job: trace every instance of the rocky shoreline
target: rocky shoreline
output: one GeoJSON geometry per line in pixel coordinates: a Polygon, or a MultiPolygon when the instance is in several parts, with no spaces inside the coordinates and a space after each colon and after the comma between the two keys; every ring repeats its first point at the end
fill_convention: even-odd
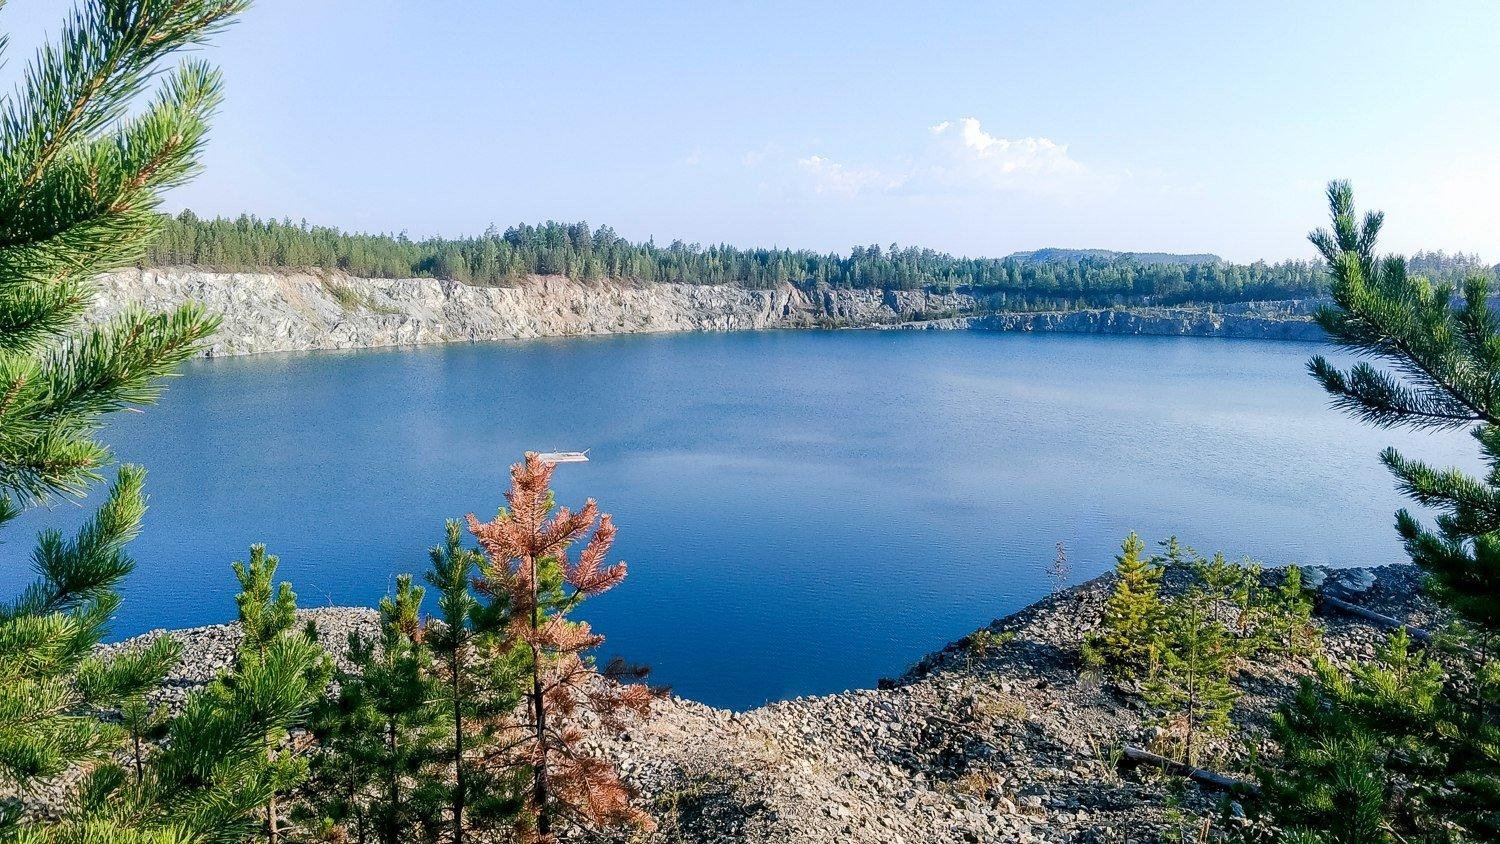
{"type": "MultiPolygon", "coordinates": [[[[1010,642],[978,657],[963,639],[923,659],[904,676],[876,687],[777,702],[745,712],[730,712],[672,696],[658,703],[652,718],[617,736],[600,737],[600,748],[620,760],[623,772],[662,827],[652,841],[855,842],[1139,842],[1168,840],[1179,827],[1196,835],[1206,817],[1214,841],[1227,829],[1254,841],[1255,821],[1230,797],[1154,771],[1121,768],[1117,748],[1126,743],[1152,747],[1164,732],[1137,698],[1077,669],[1077,646],[1100,618],[1113,575],[1104,575],[990,623],[988,630],[1014,635],[1010,642]]],[[[1248,666],[1235,681],[1244,694],[1234,713],[1243,740],[1219,748],[1224,769],[1244,776],[1250,748],[1263,743],[1266,717],[1311,667],[1307,659],[1248,666]]],[[[1322,590],[1417,625],[1434,625],[1434,607],[1420,595],[1418,572],[1408,564],[1332,572],[1322,590]]],[[[184,642],[184,658],[159,694],[174,704],[229,664],[239,634],[236,624],[167,632],[184,642]]],[[[1326,656],[1337,662],[1369,658],[1385,635],[1363,619],[1337,614],[1320,616],[1326,656]]],[[[317,624],[322,643],[339,659],[351,631],[373,632],[377,615],[369,609],[324,608],[303,612],[317,624]]],[[[594,840],[600,837],[572,829],[568,838],[594,840]]]]}
{"type": "Polygon", "coordinates": [[[1322,331],[1309,319],[1316,301],[1245,303],[1216,308],[1182,307],[1082,310],[1032,313],[1005,312],[998,299],[957,292],[854,290],[821,286],[805,289],[788,284],[762,291],[722,285],[579,282],[558,276],[532,277],[512,287],[485,287],[432,279],[368,279],[327,272],[221,273],[188,268],[125,269],[100,276],[90,318],[98,321],[136,304],[157,311],[195,300],[222,318],[221,328],[204,352],[209,356],[385,347],[581,335],[806,328],[876,328],[1069,332],[1078,333],[1213,336],[1318,341],[1322,331]]]}
{"type": "Polygon", "coordinates": [[[1121,335],[1185,336],[1318,342],[1324,339],[1324,332],[1310,318],[1318,303],[1314,300],[1294,300],[1282,302],[1255,302],[1221,306],[1212,310],[1199,307],[1150,307],[1082,310],[1030,313],[994,313],[976,316],[903,323],[895,327],[918,329],[947,329],[1121,335]]]}
{"type": "MultiPolygon", "coordinates": [[[[990,623],[988,630],[1015,635],[1012,641],[978,658],[963,639],[922,660],[904,676],[879,688],[783,701],[742,713],[727,713],[682,700],[669,700],[650,721],[613,746],[663,825],[662,841],[851,842],[1150,842],[1186,840],[1256,840],[1257,823],[1229,796],[1153,770],[1121,768],[1117,750],[1124,743],[1158,747],[1165,732],[1139,700],[1078,669],[1076,654],[1084,635],[1097,627],[1113,578],[1108,574],[990,623]],[[1197,838],[1206,817],[1210,837],[1197,838]]],[[[1224,769],[1248,779],[1249,747],[1264,750],[1266,718],[1312,667],[1309,659],[1249,665],[1235,681],[1244,694],[1234,713],[1242,741],[1220,743],[1224,769]]],[[[1420,595],[1418,572],[1409,565],[1335,571],[1322,588],[1417,625],[1431,625],[1435,608],[1420,595]]],[[[1363,620],[1341,615],[1320,615],[1325,655],[1336,662],[1370,659],[1386,634],[1363,620]]]]}

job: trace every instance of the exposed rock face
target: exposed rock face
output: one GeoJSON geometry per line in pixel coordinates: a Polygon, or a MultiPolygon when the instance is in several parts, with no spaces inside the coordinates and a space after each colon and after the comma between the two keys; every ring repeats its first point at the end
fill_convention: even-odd
{"type": "Polygon", "coordinates": [[[94,314],[105,317],[135,303],[157,310],[195,299],[224,320],[208,352],[209,356],[324,349],[339,349],[571,335],[702,330],[758,329],[811,324],[806,297],[791,287],[774,290],[748,290],[720,286],[583,284],[558,277],[534,278],[515,288],[479,287],[432,279],[362,279],[333,274],[212,273],[188,270],[123,270],[100,278],[94,314]]]}
{"type": "Polygon", "coordinates": [[[806,290],[788,284],[762,291],[719,285],[578,282],[558,276],[533,277],[514,287],[478,287],[432,279],[367,279],[323,272],[219,273],[180,268],[123,270],[101,276],[92,316],[101,319],[134,304],[157,310],[195,299],[223,318],[222,328],[206,352],[210,356],[599,334],[816,327],[884,327],[1266,337],[1276,339],[1318,339],[1320,330],[1305,318],[1311,303],[1262,303],[1210,311],[1197,308],[1171,308],[992,314],[998,303],[964,293],[835,289],[823,285],[806,290]]]}
{"type": "Polygon", "coordinates": [[[1227,306],[1212,310],[1188,307],[1160,307],[1080,310],[1027,313],[1009,312],[902,323],[895,327],[915,329],[949,329],[1183,336],[1213,336],[1258,339],[1317,341],[1324,339],[1324,332],[1309,318],[1319,302],[1295,300],[1284,302],[1261,302],[1227,306]]]}

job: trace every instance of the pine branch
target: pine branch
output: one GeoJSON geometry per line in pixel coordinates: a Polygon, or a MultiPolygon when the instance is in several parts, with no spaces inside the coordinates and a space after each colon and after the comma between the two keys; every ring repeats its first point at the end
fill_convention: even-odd
{"type": "Polygon", "coordinates": [[[206,40],[249,4],[243,0],[101,0],[76,9],[60,35],[59,46],[45,45],[27,68],[19,91],[0,113],[0,170],[19,191],[27,191],[39,182],[54,160],[79,139],[100,131],[122,114],[128,103],[148,85],[154,64],[170,52],[206,40]]]}
{"type": "MultiPolygon", "coordinates": [[[[152,401],[158,384],[217,324],[195,306],[157,317],[134,312],[65,340],[93,298],[92,276],[133,261],[162,222],[154,211],[160,191],[191,176],[219,93],[218,75],[200,63],[185,63],[157,88],[155,96],[135,117],[127,117],[131,104],[152,85],[164,56],[213,34],[246,5],[244,0],[80,0],[55,43],[42,46],[13,94],[0,101],[0,524],[55,493],[83,494],[110,455],[93,437],[103,414],[152,401]]],[[[141,469],[123,466],[104,506],[69,540],[56,531],[43,531],[33,556],[37,579],[0,610],[0,774],[22,783],[107,754],[121,738],[121,729],[98,721],[93,707],[129,703],[126,721],[134,731],[156,723],[156,716],[136,704],[165,674],[180,648],[169,639],[106,660],[91,656],[120,600],[116,587],[134,565],[124,551],[144,512],[141,469]]],[[[237,790],[206,781],[201,790],[180,792],[172,810],[194,805],[209,812],[186,827],[149,804],[146,791],[122,792],[123,770],[105,763],[85,779],[75,820],[50,827],[23,827],[20,834],[49,840],[170,842],[232,838],[224,832],[244,819],[232,813],[237,790]]]]}
{"type": "Polygon", "coordinates": [[[41,538],[33,558],[37,579],[11,604],[0,608],[0,622],[21,617],[72,612],[111,593],[133,566],[123,547],[136,535],[145,506],[142,490],[145,473],[139,467],[123,466],[106,502],[72,541],[64,541],[57,531],[46,531],[41,538]]]}
{"type": "Polygon", "coordinates": [[[84,334],[37,364],[0,361],[0,383],[10,382],[2,415],[7,425],[0,432],[0,482],[20,493],[23,502],[39,499],[53,492],[77,492],[93,478],[92,470],[107,461],[107,452],[90,439],[98,415],[153,401],[160,390],[159,379],[173,371],[176,365],[194,353],[198,343],[211,334],[218,322],[193,304],[170,314],[150,315],[134,310],[84,334]]]}
{"type": "Polygon", "coordinates": [[[1452,531],[1471,536],[1500,530],[1500,489],[1482,484],[1458,469],[1435,470],[1424,462],[1406,459],[1392,447],[1381,453],[1381,460],[1397,478],[1401,492],[1424,506],[1447,509],[1452,531]]]}
{"type": "Polygon", "coordinates": [[[160,686],[168,673],[181,657],[183,646],[177,639],[167,635],[158,635],[144,647],[138,646],[105,659],[96,657],[86,660],[79,668],[76,682],[82,702],[97,707],[119,706],[125,699],[144,695],[160,686]]]}
{"type": "Polygon", "coordinates": [[[1451,394],[1436,390],[1420,391],[1363,362],[1357,363],[1346,373],[1335,368],[1323,356],[1315,356],[1309,363],[1308,370],[1332,396],[1335,407],[1357,416],[1368,423],[1381,427],[1407,426],[1420,428],[1445,429],[1460,427],[1484,420],[1463,404],[1452,399],[1451,394]]]}
{"type": "MultiPolygon", "coordinates": [[[[82,284],[70,279],[64,279],[53,285],[32,285],[6,290],[0,287],[0,356],[20,356],[32,353],[63,335],[83,314],[89,302],[82,284]]],[[[0,403],[0,421],[4,418],[7,403],[0,403]]]]}
{"type": "Polygon", "coordinates": [[[56,161],[17,212],[0,226],[0,248],[10,247],[17,262],[34,253],[42,264],[55,261],[55,252],[76,253],[87,246],[88,263],[74,266],[73,273],[97,269],[101,262],[113,267],[137,261],[160,222],[153,212],[161,190],[180,184],[192,175],[206,136],[207,122],[222,96],[218,72],[199,62],[184,63],[164,81],[151,105],[107,136],[76,145],[56,161]]]}

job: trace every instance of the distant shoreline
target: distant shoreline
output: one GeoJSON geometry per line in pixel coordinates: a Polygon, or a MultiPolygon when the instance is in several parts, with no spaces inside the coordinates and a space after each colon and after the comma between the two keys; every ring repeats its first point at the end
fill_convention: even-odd
{"type": "Polygon", "coordinates": [[[91,319],[106,318],[134,305],[157,311],[195,300],[223,318],[220,329],[204,352],[207,357],[346,349],[365,349],[532,338],[647,333],[815,328],[1014,331],[1124,335],[1190,336],[1309,341],[1322,340],[1322,332],[1310,318],[1318,300],[1025,312],[998,310],[991,300],[971,293],[781,286],[763,290],[724,285],[576,281],[560,276],[534,276],[513,287],[483,287],[436,279],[371,279],[330,272],[213,272],[188,268],[125,269],[100,276],[91,319]]]}

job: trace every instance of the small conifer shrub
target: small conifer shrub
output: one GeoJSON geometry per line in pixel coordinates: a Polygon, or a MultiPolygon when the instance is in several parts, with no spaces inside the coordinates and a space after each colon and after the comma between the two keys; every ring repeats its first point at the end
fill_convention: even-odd
{"type": "Polygon", "coordinates": [[[1432,803],[1445,765],[1440,751],[1443,722],[1443,672],[1439,664],[1413,651],[1408,635],[1403,629],[1391,635],[1374,662],[1355,665],[1346,673],[1327,661],[1318,661],[1314,677],[1303,679],[1293,700],[1272,717],[1272,734],[1280,746],[1281,758],[1260,772],[1268,804],[1278,824],[1310,841],[1346,844],[1408,840],[1397,835],[1439,836],[1442,826],[1432,803]]]}
{"type": "Polygon", "coordinates": [[[1155,559],[1144,557],[1145,545],[1133,531],[1123,540],[1121,553],[1116,558],[1114,586],[1105,606],[1101,629],[1085,640],[1081,657],[1085,665],[1091,667],[1111,667],[1127,673],[1145,669],[1153,660],[1154,641],[1162,610],[1159,594],[1163,568],[1155,559]]]}
{"type": "Polygon", "coordinates": [[[1145,688],[1146,701],[1164,712],[1168,721],[1178,724],[1182,760],[1190,765],[1198,764],[1202,737],[1226,734],[1231,725],[1230,714],[1239,695],[1231,682],[1240,652],[1234,633],[1228,629],[1219,616],[1218,596],[1212,587],[1198,583],[1170,601],[1161,616],[1152,647],[1154,659],[1145,688]]]}
{"type": "Polygon", "coordinates": [[[644,678],[645,669],[616,660],[598,672],[587,654],[604,640],[585,623],[568,617],[581,603],[618,585],[627,576],[625,563],[604,564],[616,531],[610,515],[600,515],[593,499],[577,511],[557,507],[549,485],[556,466],[529,452],[523,462],[511,466],[511,488],[506,494],[507,504],[492,521],[482,522],[470,514],[467,524],[487,557],[475,586],[482,595],[501,596],[509,612],[507,635],[526,655],[529,678],[518,754],[530,764],[532,780],[527,809],[539,837],[551,836],[556,815],[564,813],[593,826],[631,825],[648,829],[655,827],[651,818],[633,805],[611,762],[584,750],[581,717],[586,713],[607,729],[624,729],[626,714],[647,715],[655,691],[645,685],[618,681],[644,678]],[[569,546],[589,537],[575,559],[569,556],[569,546]]]}
{"type": "Polygon", "coordinates": [[[273,586],[279,559],[266,553],[264,544],[251,546],[249,563],[236,562],[231,565],[242,590],[236,596],[242,635],[234,668],[218,682],[229,691],[226,702],[232,706],[254,705],[238,696],[248,671],[269,666],[273,671],[299,674],[287,687],[301,690],[294,700],[294,717],[267,730],[263,738],[265,765],[259,776],[266,789],[264,809],[266,837],[271,844],[276,844],[281,836],[281,793],[301,782],[308,774],[308,760],[297,744],[289,742],[291,729],[319,703],[332,671],[331,662],[318,644],[313,628],[297,629],[296,595],[287,581],[273,586]],[[292,651],[274,648],[284,641],[296,641],[292,651]]]}
{"type": "Polygon", "coordinates": [[[448,791],[442,772],[442,745],[448,721],[431,649],[425,645],[420,609],[426,591],[405,574],[397,576],[395,594],[380,599],[380,630],[376,638],[350,633],[349,660],[352,669],[337,671],[338,693],[323,700],[315,719],[319,750],[313,761],[314,800],[327,822],[340,824],[345,836],[358,841],[374,840],[382,844],[397,844],[415,831],[426,841],[438,838],[448,791]]]}
{"type": "Polygon", "coordinates": [[[444,714],[444,738],[439,748],[443,761],[446,809],[452,842],[462,844],[470,834],[524,823],[525,796],[530,777],[529,761],[512,753],[521,731],[514,718],[529,679],[528,654],[507,635],[511,617],[508,596],[502,594],[475,596],[474,585],[486,557],[463,544],[461,522],[448,520],[442,544],[431,549],[427,581],[437,592],[438,616],[425,621],[422,632],[424,646],[432,649],[438,704],[444,714]]]}

